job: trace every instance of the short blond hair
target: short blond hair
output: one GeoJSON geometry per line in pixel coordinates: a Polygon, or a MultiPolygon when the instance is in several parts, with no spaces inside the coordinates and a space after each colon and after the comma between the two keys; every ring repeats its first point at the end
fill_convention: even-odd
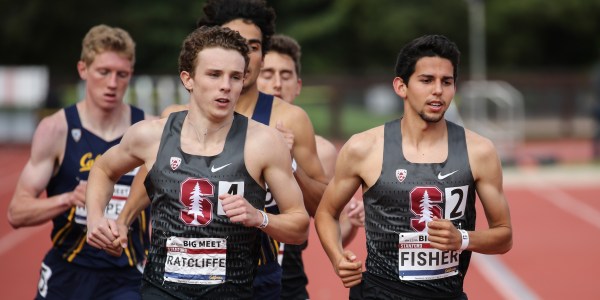
{"type": "Polygon", "coordinates": [[[80,59],[87,65],[90,65],[94,60],[97,55],[107,51],[111,51],[116,52],[124,56],[132,62],[132,67],[135,62],[135,43],[127,31],[117,27],[112,27],[102,24],[92,27],[86,34],[82,42],[82,50],[80,59]]]}

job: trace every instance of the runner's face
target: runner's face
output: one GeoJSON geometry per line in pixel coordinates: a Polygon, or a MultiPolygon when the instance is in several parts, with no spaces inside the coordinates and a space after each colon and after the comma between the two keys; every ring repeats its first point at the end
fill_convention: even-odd
{"type": "Polygon", "coordinates": [[[301,82],[296,72],[295,63],[290,56],[272,51],[265,55],[263,66],[257,81],[258,89],[265,93],[274,95],[289,103],[293,103],[294,100],[299,94],[301,86],[301,82]]]}
{"type": "MultiPolygon", "coordinates": [[[[412,110],[421,117],[421,119],[427,122],[437,122],[443,119],[444,115],[456,92],[453,74],[453,64],[447,59],[436,57],[423,57],[416,62],[415,71],[411,76],[408,85],[401,84],[399,95],[405,99],[405,103],[409,103],[408,108],[412,110]]],[[[400,79],[396,78],[395,84],[400,79]]]]}
{"type": "Polygon", "coordinates": [[[250,87],[256,84],[256,81],[260,71],[263,61],[262,42],[263,38],[262,33],[259,27],[252,23],[248,23],[241,19],[237,19],[222,25],[222,26],[239,32],[242,37],[246,39],[250,51],[249,56],[250,60],[248,66],[247,75],[244,81],[244,88],[250,87]]]}
{"type": "Polygon", "coordinates": [[[111,109],[121,104],[125,93],[129,84],[133,71],[132,62],[123,55],[112,51],[108,51],[96,55],[92,63],[87,66],[82,60],[78,64],[78,69],[81,79],[86,80],[86,99],[88,99],[100,107],[106,109],[111,109]]]}
{"type": "Polygon", "coordinates": [[[187,89],[191,91],[191,102],[207,114],[218,119],[225,118],[232,114],[241,92],[243,86],[245,62],[244,58],[238,51],[220,48],[208,48],[199,52],[194,77],[190,77],[186,72],[182,72],[182,81],[187,89]]]}

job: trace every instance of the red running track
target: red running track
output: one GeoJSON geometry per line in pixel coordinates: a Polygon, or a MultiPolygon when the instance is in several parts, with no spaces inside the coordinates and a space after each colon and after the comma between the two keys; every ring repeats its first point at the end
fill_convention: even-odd
{"type": "MultiPolygon", "coordinates": [[[[473,260],[466,279],[465,289],[470,299],[590,299],[596,297],[597,279],[595,271],[600,265],[600,257],[597,253],[600,242],[600,166],[562,167],[530,167],[505,171],[505,191],[510,204],[514,233],[514,247],[508,254],[500,256],[479,256],[473,260]]],[[[30,299],[34,297],[37,284],[40,263],[50,244],[50,224],[37,227],[13,230],[4,217],[0,225],[0,299],[30,299]]],[[[320,245],[314,227],[311,226],[308,248],[304,254],[311,298],[316,300],[347,299],[348,291],[342,285],[320,245]]],[[[20,172],[29,154],[29,145],[19,146],[0,146],[0,163],[4,171],[0,176],[0,214],[4,216],[20,172]]],[[[364,232],[361,231],[349,247],[361,258],[366,257],[364,232]]],[[[479,206],[478,228],[486,227],[485,218],[479,206]]]]}

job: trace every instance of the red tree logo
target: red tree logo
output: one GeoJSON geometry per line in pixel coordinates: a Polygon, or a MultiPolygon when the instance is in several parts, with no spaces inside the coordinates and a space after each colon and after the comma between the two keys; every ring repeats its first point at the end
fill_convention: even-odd
{"type": "Polygon", "coordinates": [[[211,223],[213,216],[212,208],[214,204],[206,197],[210,197],[214,196],[214,186],[210,181],[206,179],[189,178],[182,182],[181,184],[179,201],[186,207],[180,213],[180,219],[186,224],[194,226],[205,226],[211,223]]]}
{"type": "Polygon", "coordinates": [[[419,218],[411,218],[411,227],[418,232],[425,231],[427,222],[432,221],[434,216],[439,218],[443,218],[443,213],[442,209],[438,204],[443,203],[442,192],[436,187],[415,187],[410,193],[410,210],[419,218]]]}

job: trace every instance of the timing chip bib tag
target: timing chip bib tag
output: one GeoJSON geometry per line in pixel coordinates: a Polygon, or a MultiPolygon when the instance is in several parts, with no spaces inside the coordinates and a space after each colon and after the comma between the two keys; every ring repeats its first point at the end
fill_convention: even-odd
{"type": "Polygon", "coordinates": [[[285,243],[280,243],[279,246],[279,251],[277,256],[277,260],[280,266],[282,266],[284,255],[285,247],[285,243]]]}
{"type": "Polygon", "coordinates": [[[227,244],[226,239],[220,238],[186,238],[173,236],[168,238],[166,243],[167,251],[165,266],[164,280],[167,281],[189,284],[200,284],[205,285],[220,284],[226,281],[226,260],[227,244]]]}
{"type": "Polygon", "coordinates": [[[400,233],[398,246],[399,250],[399,278],[402,280],[430,280],[443,278],[453,276],[458,274],[459,257],[460,251],[443,251],[433,248],[428,241],[428,234],[425,232],[412,232],[410,233],[400,233]]]}

